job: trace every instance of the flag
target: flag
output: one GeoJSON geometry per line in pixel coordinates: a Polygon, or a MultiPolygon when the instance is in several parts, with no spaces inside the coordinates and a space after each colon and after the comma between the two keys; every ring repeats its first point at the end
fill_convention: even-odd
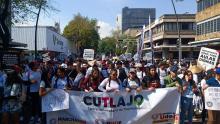
{"type": "Polygon", "coordinates": [[[137,44],[137,54],[138,58],[137,62],[141,62],[140,61],[142,54],[142,52],[144,44],[144,32],[145,26],[144,24],[141,32],[141,36],[138,41],[137,44]]]}
{"type": "Polygon", "coordinates": [[[151,18],[149,14],[149,36],[151,47],[151,56],[152,54],[151,59],[151,63],[154,64],[154,47],[152,37],[151,23],[151,18]]]}

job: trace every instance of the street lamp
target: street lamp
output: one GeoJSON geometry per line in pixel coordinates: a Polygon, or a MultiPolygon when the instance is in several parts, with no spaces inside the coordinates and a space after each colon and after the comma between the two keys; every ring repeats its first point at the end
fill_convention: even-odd
{"type": "Polygon", "coordinates": [[[180,64],[182,57],[182,47],[181,49],[182,45],[181,47],[182,43],[180,35],[180,30],[178,16],[176,12],[176,8],[175,7],[174,2],[175,1],[171,0],[173,7],[175,13],[177,26],[178,36],[177,44],[179,56],[179,60],[178,58],[180,64]]]}
{"type": "Polygon", "coordinates": [[[38,23],[40,12],[42,7],[43,1],[44,0],[41,0],[40,4],[39,5],[39,9],[37,14],[37,18],[35,28],[35,62],[37,59],[37,35],[38,23]]]}

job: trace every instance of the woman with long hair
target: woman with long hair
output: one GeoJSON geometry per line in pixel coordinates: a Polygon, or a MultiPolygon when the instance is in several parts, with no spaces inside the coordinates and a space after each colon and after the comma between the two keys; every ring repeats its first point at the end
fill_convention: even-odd
{"type": "Polygon", "coordinates": [[[149,65],[149,73],[145,76],[144,77],[142,81],[142,85],[143,89],[154,90],[156,88],[160,88],[160,79],[156,71],[156,67],[155,65],[151,65],[150,67],[149,65]]]}
{"type": "Polygon", "coordinates": [[[196,91],[197,91],[197,87],[194,80],[193,79],[193,75],[191,71],[187,70],[184,74],[183,78],[182,79],[183,90],[181,98],[181,113],[180,124],[184,124],[185,123],[186,111],[187,113],[188,118],[188,123],[192,124],[193,112],[193,96],[196,91]]]}
{"type": "Polygon", "coordinates": [[[98,68],[93,68],[90,75],[84,79],[84,80],[80,85],[80,87],[83,91],[88,92],[99,92],[100,90],[98,88],[99,85],[102,80],[102,77],[98,68]]]}
{"type": "Polygon", "coordinates": [[[100,91],[105,92],[117,92],[121,90],[122,88],[121,82],[117,77],[118,73],[116,69],[111,69],[109,78],[105,78],[101,83],[98,88],[100,91]]]}
{"type": "Polygon", "coordinates": [[[21,105],[20,98],[22,94],[22,83],[21,79],[18,75],[14,70],[11,70],[7,72],[7,78],[5,83],[4,88],[3,102],[1,107],[2,113],[2,124],[19,124],[19,112],[20,112],[22,107],[21,105]],[[9,119],[10,114],[13,117],[9,119]]]}

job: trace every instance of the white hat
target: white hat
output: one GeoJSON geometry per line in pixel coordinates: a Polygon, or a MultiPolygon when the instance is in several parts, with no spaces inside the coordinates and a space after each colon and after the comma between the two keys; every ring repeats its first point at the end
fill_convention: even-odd
{"type": "Polygon", "coordinates": [[[138,67],[142,67],[142,64],[140,63],[136,63],[135,65],[136,69],[138,67]]]}
{"type": "Polygon", "coordinates": [[[61,64],[61,68],[67,69],[67,64],[63,63],[61,64]]]}

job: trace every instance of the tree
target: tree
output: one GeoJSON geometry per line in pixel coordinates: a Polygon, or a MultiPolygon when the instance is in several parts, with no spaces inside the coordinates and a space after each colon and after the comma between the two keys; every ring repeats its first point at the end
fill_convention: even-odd
{"type": "Polygon", "coordinates": [[[116,49],[115,51],[118,56],[125,53],[130,53],[135,54],[137,46],[136,45],[137,43],[135,39],[137,38],[129,36],[128,35],[122,34],[120,30],[116,30],[112,32],[112,37],[114,37],[115,38],[117,42],[116,43],[116,49]]]}
{"type": "Polygon", "coordinates": [[[3,43],[3,47],[6,48],[7,48],[9,43],[11,39],[10,32],[9,28],[13,21],[14,22],[19,22],[27,20],[32,19],[37,16],[35,10],[39,10],[38,9],[40,6],[41,5],[42,10],[46,13],[48,13],[48,10],[56,10],[55,8],[51,6],[49,1],[47,0],[0,0],[0,37],[3,43]]]}
{"type": "Polygon", "coordinates": [[[97,26],[97,21],[94,19],[90,19],[86,17],[84,17],[79,14],[78,14],[76,15],[75,15],[73,20],[71,20],[67,26],[64,29],[63,35],[66,37],[71,41],[75,43],[77,48],[77,53],[81,56],[83,52],[83,49],[94,49],[96,52],[98,47],[98,42],[100,38],[98,33],[97,26]]]}
{"type": "Polygon", "coordinates": [[[104,53],[106,55],[114,54],[116,49],[116,39],[113,37],[105,37],[107,38],[103,38],[99,43],[98,48],[98,52],[100,53],[104,53]]]}

